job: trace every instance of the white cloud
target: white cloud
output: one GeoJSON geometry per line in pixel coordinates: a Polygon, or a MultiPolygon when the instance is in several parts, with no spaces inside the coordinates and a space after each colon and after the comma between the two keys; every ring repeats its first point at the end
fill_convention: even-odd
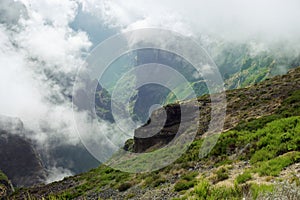
{"type": "Polygon", "coordinates": [[[70,170],[59,167],[58,168],[54,167],[50,169],[49,170],[49,174],[46,181],[47,184],[52,182],[62,180],[66,177],[72,176],[72,172],[70,170]]]}
{"type": "MultiPolygon", "coordinates": [[[[5,24],[0,26],[0,96],[1,100],[0,109],[0,114],[20,118],[24,123],[27,128],[34,130],[34,134],[29,136],[40,144],[43,145],[53,138],[61,139],[61,143],[76,144],[79,142],[79,138],[74,129],[73,114],[71,102],[65,97],[62,91],[68,90],[67,95],[72,91],[72,83],[66,83],[70,79],[75,76],[78,69],[83,62],[82,56],[82,51],[87,51],[91,44],[86,34],[82,32],[75,32],[68,26],[76,15],[77,4],[73,1],[27,1],[23,1],[27,10],[28,17],[22,17],[16,27],[10,28],[11,18],[7,18],[5,24]],[[59,103],[55,102],[57,97],[60,101],[59,103]]],[[[15,4],[11,4],[12,10],[15,4]]],[[[16,18],[21,17],[16,14],[16,18]]]]}
{"type": "MultiPolygon", "coordinates": [[[[25,4],[15,3],[11,3],[4,8],[7,12],[1,12],[2,20],[0,26],[0,96],[1,100],[0,109],[0,115],[15,117],[19,118],[23,121],[26,128],[33,130],[33,132],[27,132],[27,136],[35,141],[43,151],[47,151],[47,148],[53,148],[53,141],[56,141],[55,145],[67,144],[76,145],[81,141],[75,130],[75,124],[73,118],[72,104],[66,95],[70,95],[72,88],[72,82],[78,69],[83,62],[82,54],[88,50],[91,44],[86,33],[72,30],[69,26],[77,12],[77,2],[70,0],[63,1],[57,0],[21,0],[25,4]],[[20,6],[26,10],[26,16],[20,14],[15,10],[20,6]]],[[[67,170],[59,171],[52,170],[53,177],[48,177],[52,180],[58,172],[62,172],[62,176],[69,174],[67,170]]]]}
{"type": "Polygon", "coordinates": [[[2,115],[22,117],[29,116],[32,111],[32,106],[35,105],[35,111],[40,112],[44,112],[44,106],[41,106],[41,101],[42,97],[38,87],[39,83],[35,80],[34,80],[32,71],[28,70],[26,67],[26,61],[23,55],[23,50],[18,50],[14,47],[12,45],[9,38],[7,37],[7,33],[3,27],[1,27],[0,32],[0,44],[1,48],[0,55],[0,96],[1,100],[0,109],[2,115]]]}
{"type": "Polygon", "coordinates": [[[25,4],[27,9],[29,10],[29,14],[31,18],[39,18],[45,21],[46,22],[51,23],[55,26],[64,26],[64,27],[68,26],[68,23],[73,20],[76,14],[78,5],[76,1],[68,0],[19,0],[24,4],[25,4]]]}
{"type": "Polygon", "coordinates": [[[17,2],[9,0],[2,0],[0,3],[0,23],[5,23],[11,25],[15,25],[18,21],[20,17],[21,16],[26,17],[27,15],[25,7],[22,3],[17,2]]]}
{"type": "Polygon", "coordinates": [[[108,1],[84,0],[85,9],[96,14],[108,24],[112,24],[123,28],[142,28],[155,26],[170,29],[184,34],[189,33],[195,35],[206,34],[225,39],[234,41],[238,41],[251,39],[275,42],[273,40],[288,40],[299,39],[300,31],[300,12],[299,14],[300,2],[297,0],[289,0],[285,1],[279,0],[267,0],[263,1],[259,0],[225,0],[190,0],[186,1],[176,0],[162,0],[158,1],[142,0],[130,0],[124,1],[120,0],[108,1]]]}

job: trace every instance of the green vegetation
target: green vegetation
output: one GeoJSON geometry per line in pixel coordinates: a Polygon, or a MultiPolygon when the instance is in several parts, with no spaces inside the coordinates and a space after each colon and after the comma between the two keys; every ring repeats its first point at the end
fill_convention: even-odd
{"type": "Polygon", "coordinates": [[[132,187],[132,183],[130,182],[127,182],[123,183],[118,186],[118,190],[121,192],[125,191],[131,187],[132,187]]]}
{"type": "MultiPolygon", "coordinates": [[[[256,199],[260,196],[264,196],[265,194],[269,194],[273,192],[274,190],[274,185],[269,185],[259,184],[261,185],[255,184],[251,184],[250,192],[251,192],[252,199],[256,199]]],[[[263,198],[261,199],[266,199],[264,198],[263,198]]]]}
{"type": "Polygon", "coordinates": [[[7,188],[8,178],[0,169],[0,199],[4,198],[2,197],[5,196],[7,193],[7,188]]]}
{"type": "MultiPolygon", "coordinates": [[[[228,178],[228,171],[224,166],[238,161],[250,161],[251,167],[236,177],[234,183],[243,185],[252,178],[252,173],[257,173],[261,176],[278,176],[282,170],[291,165],[300,161],[300,139],[299,135],[300,131],[300,100],[300,91],[295,91],[284,101],[274,115],[266,116],[246,122],[242,122],[235,128],[221,135],[215,147],[205,159],[202,161],[196,156],[204,140],[199,140],[192,143],[186,154],[176,161],[177,163],[188,162],[199,162],[214,166],[223,166],[215,172],[212,182],[218,182],[228,178]]],[[[210,185],[209,181],[205,180],[201,180],[194,188],[194,193],[187,193],[186,196],[196,196],[197,199],[225,199],[230,197],[230,199],[240,199],[245,196],[246,191],[242,191],[243,188],[236,185],[235,187],[215,187],[210,185]]],[[[251,199],[256,199],[263,194],[272,193],[274,189],[274,185],[259,185],[251,183],[251,187],[247,193],[251,195],[251,199]]],[[[298,178],[295,178],[290,181],[297,183],[298,178]]],[[[178,186],[185,187],[182,183],[178,186]]]]}
{"type": "Polygon", "coordinates": [[[215,174],[216,175],[214,179],[213,180],[214,184],[215,183],[225,180],[229,178],[228,171],[225,167],[222,167],[216,171],[215,174]]]}
{"type": "MultiPolygon", "coordinates": [[[[224,166],[239,161],[249,161],[251,165],[249,169],[236,177],[235,182],[241,185],[252,179],[251,173],[257,173],[261,176],[277,176],[285,168],[292,164],[300,161],[300,140],[299,136],[300,128],[300,117],[294,116],[300,113],[295,111],[299,108],[298,101],[294,100],[299,98],[300,91],[297,91],[288,97],[274,115],[263,117],[246,122],[242,122],[234,129],[222,134],[219,139],[215,147],[205,159],[199,160],[199,150],[203,143],[202,139],[194,141],[190,146],[185,154],[176,161],[174,166],[166,168],[158,174],[154,172],[138,175],[133,183],[131,181],[133,175],[107,169],[103,167],[98,169],[99,176],[93,181],[86,182],[96,184],[100,188],[107,184],[111,187],[115,187],[120,191],[125,191],[133,185],[143,181],[144,186],[149,187],[156,187],[168,181],[167,175],[173,170],[178,169],[188,169],[197,162],[203,163],[209,166],[221,166],[214,173],[214,177],[211,183],[216,183],[225,180],[229,178],[229,169],[224,166]],[[286,109],[292,105],[293,109],[286,109]],[[237,156],[232,157],[233,153],[237,156]],[[114,180],[118,178],[119,182],[114,180]]],[[[213,186],[206,180],[199,181],[196,177],[200,173],[192,171],[183,173],[180,178],[174,185],[174,191],[183,193],[187,192],[187,195],[195,196],[200,199],[224,199],[228,197],[232,199],[240,199],[246,192],[250,193],[254,199],[261,194],[272,190],[273,186],[258,186],[252,183],[249,191],[243,191],[243,188],[238,186],[232,187],[219,187],[213,186]],[[193,192],[191,195],[189,188],[194,188],[193,192]]],[[[94,189],[94,185],[81,190],[94,189]]],[[[75,191],[79,192],[78,187],[75,191]]]]}
{"type": "MultiPolygon", "coordinates": [[[[246,130],[235,130],[229,131],[221,135],[214,149],[210,153],[207,159],[208,160],[214,161],[214,163],[224,162],[224,161],[228,162],[228,155],[231,155],[237,152],[241,152],[237,156],[237,160],[250,160],[250,163],[253,164],[253,171],[258,172],[262,176],[269,175],[276,176],[284,168],[294,163],[299,161],[300,140],[299,136],[300,130],[300,117],[291,117],[289,118],[279,119],[265,125],[265,127],[261,129],[257,127],[253,127],[253,131],[249,131],[249,126],[247,126],[246,130]]],[[[184,156],[178,161],[197,160],[199,159],[193,156],[193,154],[199,151],[201,142],[195,142],[184,156]]],[[[226,171],[223,167],[220,170],[216,172],[218,178],[217,181],[223,180],[227,178],[226,171]]],[[[252,122],[252,126],[261,126],[261,122],[252,122]]],[[[259,121],[265,122],[265,119],[256,119],[259,121]]]]}
{"type": "Polygon", "coordinates": [[[8,181],[8,177],[0,170],[0,181],[8,181]]]}
{"type": "Polygon", "coordinates": [[[300,161],[300,152],[290,152],[281,156],[270,160],[265,162],[261,162],[257,163],[257,164],[253,171],[256,172],[258,172],[260,176],[278,176],[279,174],[284,168],[289,166],[295,163],[300,161]]]}
{"type": "Polygon", "coordinates": [[[133,175],[131,174],[115,170],[102,165],[99,168],[91,170],[90,172],[82,174],[73,178],[75,182],[76,181],[80,183],[76,187],[67,189],[67,190],[60,194],[54,196],[61,198],[70,199],[72,199],[81,196],[85,196],[87,193],[92,191],[97,192],[101,191],[104,187],[111,187],[121,191],[125,191],[126,190],[135,184],[135,182],[131,181],[133,175]]]}
{"type": "Polygon", "coordinates": [[[210,181],[205,180],[207,179],[204,179],[200,180],[198,184],[194,187],[194,193],[199,197],[206,198],[209,194],[209,190],[211,186],[209,182],[210,181]]]}
{"type": "Polygon", "coordinates": [[[195,183],[196,182],[184,180],[180,180],[175,184],[174,189],[174,190],[178,192],[180,191],[189,189],[193,187],[195,183]]]}
{"type": "Polygon", "coordinates": [[[168,181],[158,173],[151,173],[150,175],[148,174],[144,174],[144,176],[140,177],[141,180],[145,180],[144,181],[143,185],[146,187],[150,187],[149,186],[153,187],[157,187],[166,182],[168,181]]]}
{"type": "Polygon", "coordinates": [[[237,182],[235,183],[241,184],[245,183],[250,180],[252,179],[251,173],[249,172],[245,172],[237,176],[235,180],[237,182]]]}
{"type": "MultiPolygon", "coordinates": [[[[209,154],[203,159],[199,159],[199,151],[204,143],[202,138],[198,138],[192,143],[184,154],[171,165],[157,171],[149,173],[145,173],[131,174],[112,169],[103,165],[98,168],[74,177],[68,178],[63,181],[68,185],[68,180],[72,180],[73,185],[59,192],[47,194],[50,199],[70,199],[80,197],[85,197],[91,194],[100,193],[108,189],[112,189],[119,192],[124,199],[132,197],[139,198],[138,193],[135,193],[135,189],[146,191],[160,191],[165,188],[174,193],[177,197],[182,195],[182,199],[240,199],[244,197],[251,199],[261,199],[265,195],[270,195],[274,193],[289,195],[281,191],[276,193],[277,190],[273,184],[268,182],[268,180],[281,181],[279,176],[282,171],[295,163],[300,163],[300,90],[290,93],[277,109],[271,115],[253,119],[249,119],[242,121],[234,128],[226,132],[221,134],[215,146],[209,154]],[[238,177],[232,176],[234,169],[238,169],[238,177]],[[261,182],[257,183],[255,179],[258,175],[261,182]]],[[[174,149],[170,148],[169,151],[163,153],[159,150],[147,153],[137,163],[135,158],[121,164],[127,169],[134,168],[143,170],[146,164],[151,164],[154,158],[170,159],[170,155],[176,154],[178,149],[174,149]]],[[[288,179],[291,183],[300,184],[299,178],[295,175],[288,179]]],[[[133,146],[133,141],[129,140],[124,147],[131,151],[133,146]]],[[[238,94],[240,99],[246,94],[238,94]]],[[[248,71],[251,67],[245,67],[248,71]]],[[[185,145],[179,148],[186,148],[185,145]]],[[[245,61],[245,64],[251,61],[245,61]]],[[[154,168],[157,166],[150,166],[154,168]]]]}
{"type": "Polygon", "coordinates": [[[175,184],[174,189],[176,191],[188,190],[188,189],[193,187],[196,183],[196,176],[199,174],[196,172],[189,172],[187,173],[182,175],[181,179],[175,184]]]}
{"type": "Polygon", "coordinates": [[[226,199],[234,199],[239,200],[245,197],[247,197],[250,199],[256,199],[261,195],[271,192],[274,190],[274,186],[270,185],[262,185],[252,184],[245,187],[237,185],[231,186],[217,186],[213,185],[207,180],[203,178],[198,181],[198,183],[194,186],[193,190],[192,190],[187,193],[181,198],[176,198],[179,199],[194,199],[205,200],[226,199]]]}

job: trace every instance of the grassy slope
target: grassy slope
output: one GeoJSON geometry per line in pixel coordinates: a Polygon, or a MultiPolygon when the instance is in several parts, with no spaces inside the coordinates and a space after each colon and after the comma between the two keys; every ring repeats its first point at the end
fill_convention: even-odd
{"type": "MultiPolygon", "coordinates": [[[[73,177],[67,178],[63,181],[30,189],[21,189],[11,198],[48,196],[49,199],[70,199],[82,196],[93,199],[103,198],[104,199],[112,197],[119,199],[135,198],[138,199],[150,199],[154,197],[161,198],[164,196],[168,198],[180,197],[182,199],[190,198],[201,199],[220,199],[224,198],[237,199],[247,195],[254,199],[260,194],[275,190],[271,182],[285,180],[296,183],[300,182],[298,177],[292,171],[286,171],[290,167],[295,163],[299,163],[300,157],[300,141],[299,137],[300,129],[300,90],[296,90],[292,93],[289,93],[287,98],[283,99],[280,106],[270,115],[258,118],[240,122],[235,128],[222,134],[217,144],[208,157],[199,161],[198,153],[203,141],[202,139],[195,140],[186,153],[173,164],[159,171],[141,174],[130,174],[114,170],[106,166],[102,166],[89,172],[73,177]],[[288,173],[281,174],[284,171],[288,173]]],[[[280,81],[280,77],[269,82],[268,84],[275,80],[280,81]]]]}

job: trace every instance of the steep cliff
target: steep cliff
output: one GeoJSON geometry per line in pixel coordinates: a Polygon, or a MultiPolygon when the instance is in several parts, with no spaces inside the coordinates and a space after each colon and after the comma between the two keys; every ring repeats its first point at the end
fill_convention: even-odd
{"type": "Polygon", "coordinates": [[[24,131],[23,125],[21,121],[17,119],[5,117],[1,117],[0,136],[0,168],[9,178],[12,182],[14,186],[31,186],[40,183],[44,181],[46,177],[46,173],[39,156],[35,150],[31,142],[24,137],[24,131]]]}

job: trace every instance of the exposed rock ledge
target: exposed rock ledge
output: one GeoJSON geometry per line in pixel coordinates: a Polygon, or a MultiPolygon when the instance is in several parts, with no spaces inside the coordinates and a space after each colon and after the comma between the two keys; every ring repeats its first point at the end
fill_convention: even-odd
{"type": "MultiPolygon", "coordinates": [[[[227,103],[225,123],[224,126],[224,130],[230,129],[236,126],[238,122],[273,114],[276,109],[281,105],[282,100],[286,98],[292,92],[300,89],[300,68],[298,68],[290,71],[287,75],[275,77],[252,87],[234,90],[226,92],[226,99],[227,103]]],[[[180,104],[173,104],[157,110],[152,113],[151,118],[146,125],[135,130],[133,151],[140,153],[162,147],[170,142],[176,135],[180,122],[184,124],[186,120],[195,120],[197,117],[191,113],[191,118],[183,120],[181,120],[180,104]],[[167,118],[166,123],[162,125],[161,119],[163,119],[162,113],[167,113],[167,118]],[[156,134],[152,136],[150,135],[160,127],[164,127],[156,134]]],[[[197,137],[201,137],[209,128],[211,107],[210,96],[206,95],[198,98],[200,115],[198,118],[199,123],[197,137]]],[[[181,103],[181,106],[191,106],[189,101],[181,103]]]]}

